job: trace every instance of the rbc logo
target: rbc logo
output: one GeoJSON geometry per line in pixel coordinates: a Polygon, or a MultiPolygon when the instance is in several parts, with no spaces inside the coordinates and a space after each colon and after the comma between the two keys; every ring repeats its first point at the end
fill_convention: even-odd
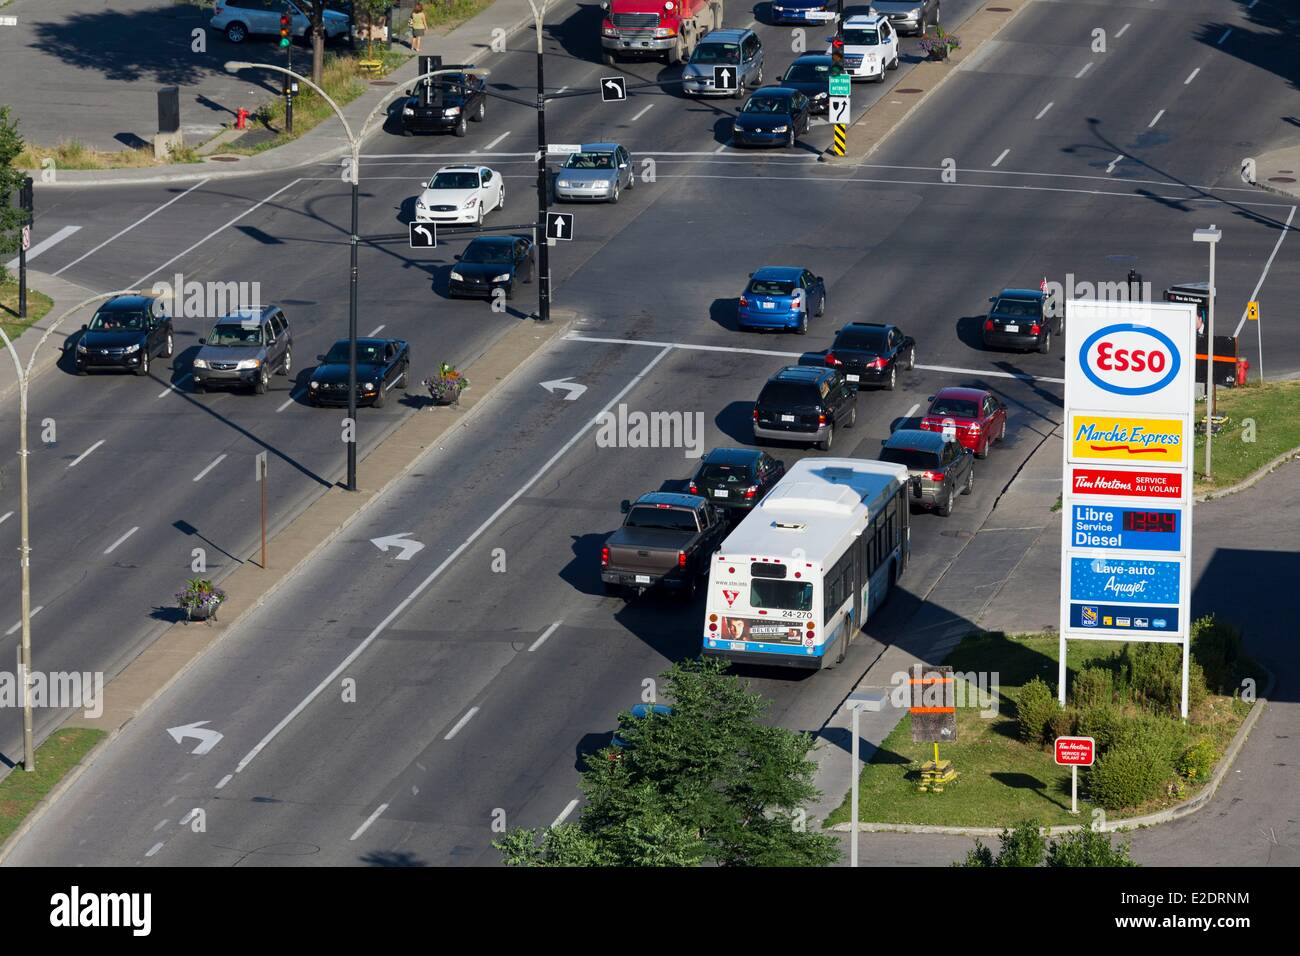
{"type": "Polygon", "coordinates": [[[1081,622],[1083,626],[1090,627],[1097,627],[1098,613],[1096,606],[1085,606],[1082,607],[1081,622]]]}
{"type": "Polygon", "coordinates": [[[1118,395],[1137,396],[1157,392],[1171,383],[1177,375],[1181,364],[1179,353],[1172,340],[1155,328],[1129,323],[1121,323],[1105,327],[1095,332],[1085,340],[1080,351],[1080,363],[1086,377],[1097,387],[1118,395]]]}

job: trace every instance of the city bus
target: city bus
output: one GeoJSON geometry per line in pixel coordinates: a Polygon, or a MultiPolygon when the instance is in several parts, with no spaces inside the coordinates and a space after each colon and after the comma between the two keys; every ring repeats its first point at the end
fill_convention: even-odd
{"type": "Polygon", "coordinates": [[[799,460],[728,536],[711,560],[703,634],[703,655],[736,662],[813,669],[832,666],[842,660],[851,639],[884,602],[909,561],[908,475],[905,466],[880,461],[812,457],[799,460]]]}

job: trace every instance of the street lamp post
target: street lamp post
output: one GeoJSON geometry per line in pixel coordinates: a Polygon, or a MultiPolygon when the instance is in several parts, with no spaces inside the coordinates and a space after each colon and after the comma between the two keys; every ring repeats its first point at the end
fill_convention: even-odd
{"type": "Polygon", "coordinates": [[[30,574],[28,456],[27,438],[28,389],[31,372],[36,356],[49,337],[65,319],[90,304],[123,295],[145,295],[139,290],[121,290],[88,298],[64,312],[47,328],[31,354],[25,369],[5,330],[0,326],[0,336],[14,363],[19,386],[20,532],[21,602],[21,630],[20,659],[22,671],[24,771],[31,772],[36,770],[33,742],[33,721],[31,701],[31,621],[30,574]]]}
{"type": "Polygon", "coordinates": [[[1206,373],[1207,407],[1205,473],[1207,482],[1212,479],[1212,439],[1215,409],[1215,348],[1214,325],[1215,279],[1215,249],[1223,233],[1212,223],[1208,228],[1196,229],[1193,234],[1194,241],[1209,243],[1209,276],[1207,330],[1207,360],[1206,373]]]}
{"type": "MultiPolygon", "coordinates": [[[[224,64],[225,71],[233,73],[246,69],[263,69],[283,74],[314,89],[333,110],[343,125],[351,153],[351,166],[348,172],[351,192],[350,262],[349,283],[349,355],[347,420],[351,428],[347,443],[347,470],[344,488],[349,491],[357,491],[357,408],[356,403],[357,359],[358,259],[359,233],[359,179],[360,149],[372,123],[392,98],[405,92],[399,86],[385,94],[368,115],[355,136],[340,107],[322,89],[310,80],[286,68],[275,65],[237,61],[229,61],[224,64]]],[[[415,78],[414,83],[442,74],[462,72],[459,68],[430,71],[415,78]]],[[[488,71],[482,69],[478,74],[487,75],[488,71]]]]}
{"type": "Polygon", "coordinates": [[[881,691],[867,693],[859,692],[851,692],[844,705],[852,714],[851,741],[851,834],[850,867],[858,867],[859,854],[859,756],[860,714],[863,709],[875,712],[882,710],[887,699],[887,694],[881,691]]]}
{"type": "Polygon", "coordinates": [[[546,0],[542,0],[540,7],[533,0],[529,0],[535,23],[537,58],[537,172],[538,207],[537,245],[538,249],[539,285],[538,322],[548,322],[550,318],[550,288],[549,243],[546,234],[546,220],[548,205],[548,188],[547,145],[545,125],[545,104],[543,30],[543,18],[546,7],[546,0]]]}

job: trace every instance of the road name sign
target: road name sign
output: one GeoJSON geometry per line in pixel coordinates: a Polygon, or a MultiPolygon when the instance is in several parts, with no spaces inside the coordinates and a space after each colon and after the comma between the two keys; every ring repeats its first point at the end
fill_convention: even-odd
{"type": "Polygon", "coordinates": [[[576,152],[580,152],[583,147],[579,144],[547,144],[547,153],[550,155],[569,155],[576,152]]]}
{"type": "Polygon", "coordinates": [[[832,97],[840,97],[849,98],[851,95],[851,84],[852,80],[851,75],[847,74],[829,76],[829,95],[832,97]]]}
{"type": "Polygon", "coordinates": [[[437,246],[436,224],[416,221],[412,221],[408,226],[409,230],[408,239],[410,248],[432,249],[437,246]]]}
{"type": "Polygon", "coordinates": [[[546,235],[549,240],[566,241],[572,240],[574,217],[572,213],[547,212],[546,235]]]}

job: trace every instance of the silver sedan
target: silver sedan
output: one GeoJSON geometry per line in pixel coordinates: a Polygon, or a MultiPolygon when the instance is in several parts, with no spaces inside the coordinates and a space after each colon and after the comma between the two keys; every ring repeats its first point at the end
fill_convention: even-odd
{"type": "Polygon", "coordinates": [[[618,202],[622,190],[635,188],[635,176],[630,155],[623,146],[613,143],[584,144],[580,151],[571,153],[556,174],[554,195],[557,200],[578,201],[618,202]]]}

